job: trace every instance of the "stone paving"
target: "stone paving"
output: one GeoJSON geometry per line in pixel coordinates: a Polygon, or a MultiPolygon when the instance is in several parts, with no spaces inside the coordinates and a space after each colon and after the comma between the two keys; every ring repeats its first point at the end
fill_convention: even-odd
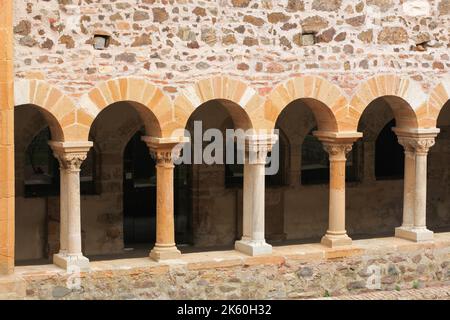
{"type": "Polygon", "coordinates": [[[450,285],[445,286],[429,287],[425,288],[405,290],[395,291],[380,291],[361,294],[355,295],[347,295],[336,297],[320,298],[326,300],[450,300],[450,285]]]}

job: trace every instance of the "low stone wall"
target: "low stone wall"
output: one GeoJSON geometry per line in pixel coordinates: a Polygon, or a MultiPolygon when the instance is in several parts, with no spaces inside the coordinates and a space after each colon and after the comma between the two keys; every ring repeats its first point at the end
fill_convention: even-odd
{"type": "Polygon", "coordinates": [[[450,233],[435,234],[434,241],[419,244],[396,238],[386,238],[354,241],[352,246],[336,249],[325,248],[319,244],[311,244],[275,247],[272,255],[256,257],[249,257],[234,251],[212,252],[184,254],[181,259],[162,263],[157,263],[145,258],[92,262],[92,271],[79,275],[80,287],[76,289],[68,289],[69,283],[76,284],[78,280],[76,276],[70,275],[53,265],[17,267],[14,275],[0,278],[0,298],[51,299],[286,299],[330,297],[381,290],[406,290],[439,284],[444,285],[450,284],[450,233]]]}

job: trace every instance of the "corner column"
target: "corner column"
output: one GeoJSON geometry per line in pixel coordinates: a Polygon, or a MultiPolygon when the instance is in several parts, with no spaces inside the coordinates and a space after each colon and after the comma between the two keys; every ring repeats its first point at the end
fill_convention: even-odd
{"type": "Polygon", "coordinates": [[[278,137],[275,135],[252,135],[245,137],[245,155],[244,174],[243,197],[243,235],[241,240],[235,242],[235,249],[243,253],[253,256],[263,254],[267,254],[272,252],[272,246],[266,243],[265,238],[265,168],[267,154],[271,151],[272,146],[276,143],[278,137]]]}
{"type": "Polygon", "coordinates": [[[10,274],[14,272],[15,249],[15,191],[14,182],[15,178],[14,169],[14,95],[13,50],[13,0],[4,0],[0,2],[0,112],[0,274],[10,274]]]}
{"type": "Polygon", "coordinates": [[[332,247],[343,246],[352,244],[352,239],[347,235],[345,225],[345,213],[346,205],[345,198],[346,158],[347,153],[351,151],[353,142],[363,135],[360,133],[333,133],[317,131],[313,133],[318,139],[322,141],[324,149],[329,155],[330,169],[329,204],[329,226],[327,232],[322,238],[321,243],[328,247],[332,247]]]}
{"type": "Polygon", "coordinates": [[[174,162],[174,158],[178,156],[182,148],[182,144],[190,140],[185,137],[165,138],[145,137],[141,138],[147,145],[153,158],[156,160],[157,205],[156,208],[156,242],[154,247],[150,253],[150,257],[156,261],[179,258],[181,253],[177,248],[175,242],[174,217],[174,162]]]}
{"type": "Polygon", "coordinates": [[[427,156],[429,149],[435,144],[435,138],[440,130],[436,128],[432,129],[421,129],[409,130],[397,128],[392,128],[397,135],[399,143],[404,147],[405,151],[404,191],[403,218],[402,226],[395,229],[395,236],[401,238],[418,242],[433,239],[433,232],[426,228],[426,208],[427,186],[427,156]]]}
{"type": "Polygon", "coordinates": [[[60,142],[50,141],[49,144],[54,152],[54,156],[58,159],[60,166],[60,252],[54,255],[53,260],[54,264],[67,270],[78,267],[80,271],[87,271],[89,268],[89,260],[82,255],[81,236],[81,220],[80,197],[80,169],[82,162],[86,159],[88,150],[92,147],[93,143],[89,141],[83,142],[60,142]]]}

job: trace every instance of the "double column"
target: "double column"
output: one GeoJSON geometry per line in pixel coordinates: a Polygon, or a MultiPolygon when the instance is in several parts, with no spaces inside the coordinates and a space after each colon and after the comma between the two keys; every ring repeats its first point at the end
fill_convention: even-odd
{"type": "Polygon", "coordinates": [[[53,150],[54,156],[58,159],[60,166],[60,249],[59,253],[54,255],[53,260],[54,264],[68,270],[76,268],[81,271],[85,271],[89,269],[89,260],[82,255],[81,238],[81,221],[80,198],[80,169],[82,162],[86,159],[88,150],[92,147],[93,143],[89,141],[85,142],[59,142],[51,141],[49,144],[53,150]]]}
{"type": "Polygon", "coordinates": [[[178,156],[182,148],[183,143],[189,142],[189,138],[183,137],[160,138],[150,137],[143,137],[142,139],[148,146],[151,154],[156,162],[157,203],[156,208],[156,242],[154,247],[150,253],[150,258],[157,261],[169,259],[177,259],[181,254],[177,248],[175,242],[174,215],[174,158],[178,156]]]}
{"type": "Polygon", "coordinates": [[[362,134],[357,132],[353,133],[334,133],[317,131],[313,133],[323,144],[325,151],[329,154],[330,170],[329,201],[329,226],[327,232],[322,238],[321,243],[328,247],[351,245],[352,241],[347,234],[345,226],[345,211],[346,205],[345,198],[346,158],[347,153],[351,151],[353,142],[362,137],[362,134]]]}
{"type": "MultiPolygon", "coordinates": [[[[266,158],[268,153],[277,140],[277,135],[271,134],[267,135],[247,135],[245,138],[245,153],[244,174],[243,197],[243,238],[235,243],[235,249],[246,254],[254,256],[254,255],[267,254],[272,252],[272,246],[266,243],[265,238],[265,170],[266,158]]],[[[271,160],[277,160],[276,155],[271,160]]]]}
{"type": "Polygon", "coordinates": [[[433,239],[433,232],[426,228],[426,208],[427,186],[427,157],[429,149],[434,145],[436,137],[440,130],[436,128],[434,129],[421,129],[409,130],[397,128],[392,129],[397,135],[399,143],[404,147],[405,153],[404,186],[403,213],[403,219],[402,226],[395,229],[395,233],[396,237],[414,241],[424,241],[433,239]]]}

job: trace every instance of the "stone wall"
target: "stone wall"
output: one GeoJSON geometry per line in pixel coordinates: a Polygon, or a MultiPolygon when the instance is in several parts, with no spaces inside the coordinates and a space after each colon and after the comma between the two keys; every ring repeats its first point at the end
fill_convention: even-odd
{"type": "Polygon", "coordinates": [[[16,78],[43,78],[63,89],[65,93],[78,96],[86,92],[101,80],[132,75],[144,77],[159,85],[168,95],[174,95],[183,88],[197,80],[216,74],[223,74],[238,78],[258,89],[263,96],[278,83],[297,75],[319,75],[342,87],[349,95],[364,80],[374,75],[386,73],[408,76],[420,82],[426,92],[439,83],[447,73],[450,64],[448,50],[449,42],[450,0],[430,0],[421,2],[429,5],[427,12],[414,16],[403,9],[405,1],[395,0],[284,0],[280,1],[268,0],[118,0],[114,1],[96,0],[43,0],[15,1],[14,20],[15,70],[16,78]],[[110,46],[105,50],[94,50],[92,45],[94,33],[111,35],[110,46]],[[312,46],[310,33],[314,35],[317,43],[312,46]]]}
{"type": "Polygon", "coordinates": [[[437,234],[435,242],[416,244],[400,239],[390,238],[355,241],[352,247],[336,249],[327,249],[319,245],[306,245],[283,247],[278,247],[271,256],[249,257],[233,251],[228,251],[183,255],[181,259],[160,263],[152,262],[149,258],[96,262],[92,263],[90,272],[81,274],[80,285],[77,289],[69,289],[69,283],[75,284],[77,280],[71,275],[52,265],[31,267],[17,267],[14,277],[0,278],[0,298],[51,299],[262,299],[294,299],[336,296],[381,290],[405,290],[435,285],[448,285],[450,281],[450,268],[449,233],[437,234]]]}

